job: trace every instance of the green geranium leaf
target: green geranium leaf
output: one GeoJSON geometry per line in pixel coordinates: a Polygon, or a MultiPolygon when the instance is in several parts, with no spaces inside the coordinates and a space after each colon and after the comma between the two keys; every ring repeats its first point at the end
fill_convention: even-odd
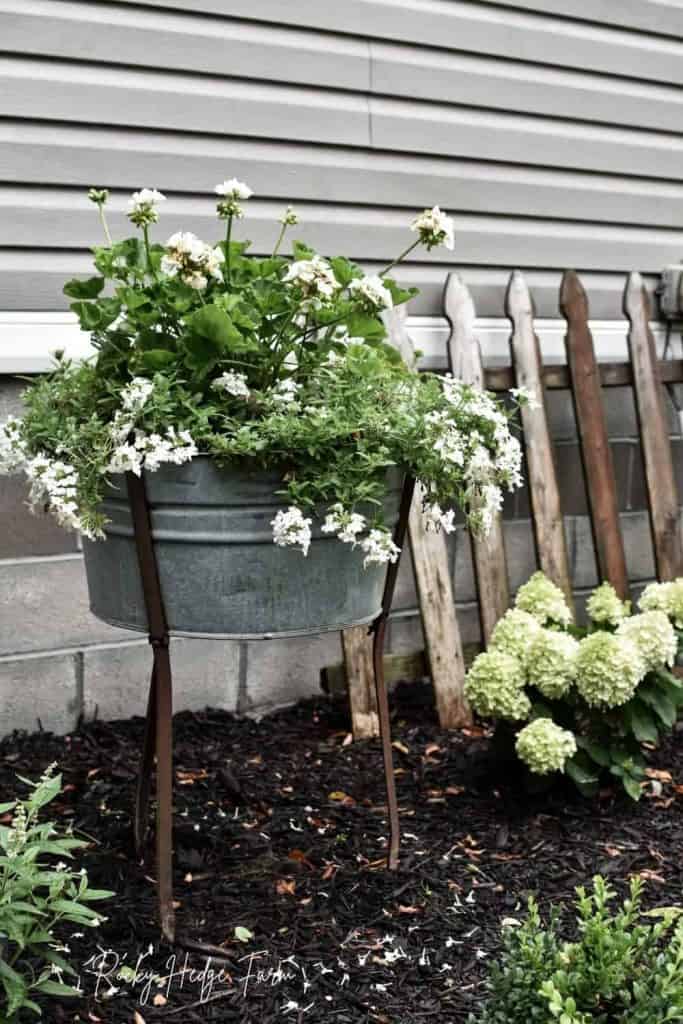
{"type": "Polygon", "coordinates": [[[203,307],[188,317],[186,322],[188,333],[184,340],[188,356],[187,362],[191,368],[201,373],[209,373],[220,359],[243,346],[243,336],[235,326],[230,316],[216,305],[212,304],[203,307]]]}
{"type": "Polygon", "coordinates": [[[350,315],[346,321],[346,325],[349,336],[362,338],[369,342],[374,341],[378,342],[383,340],[386,336],[386,329],[383,323],[377,318],[361,312],[357,312],[350,315]]]}
{"type": "Polygon", "coordinates": [[[142,354],[140,362],[143,369],[150,372],[162,371],[177,361],[177,355],[173,352],[163,349],[150,349],[142,354]]]}
{"type": "Polygon", "coordinates": [[[403,304],[408,301],[413,297],[418,294],[418,289],[414,287],[407,289],[402,288],[396,281],[390,278],[384,278],[384,283],[392,296],[394,306],[398,306],[403,304]]]}
{"type": "Polygon", "coordinates": [[[71,298],[78,299],[93,299],[97,297],[103,289],[105,281],[104,277],[99,276],[83,280],[81,279],[73,279],[65,284],[63,290],[64,294],[71,298]]]}

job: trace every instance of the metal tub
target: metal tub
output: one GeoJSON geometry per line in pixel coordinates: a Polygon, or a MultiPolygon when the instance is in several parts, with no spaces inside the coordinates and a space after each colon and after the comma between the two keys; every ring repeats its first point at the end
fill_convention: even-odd
{"type": "MultiPolygon", "coordinates": [[[[321,532],[322,520],[312,521],[312,542],[306,558],[299,549],[277,547],[272,540],[271,520],[288,502],[275,492],[283,487],[280,474],[219,468],[211,458],[202,456],[183,466],[166,465],[145,477],[162,592],[170,633],[183,636],[263,639],[316,633],[370,622],[379,614],[387,566],[363,567],[363,553],[321,532]]],[[[125,476],[116,476],[106,493],[102,508],[110,522],[105,526],[106,541],[83,541],[91,611],[100,619],[125,628],[146,632],[147,622],[125,476]]],[[[384,508],[385,522],[390,529],[397,522],[402,479],[399,473],[389,473],[384,508]]]]}

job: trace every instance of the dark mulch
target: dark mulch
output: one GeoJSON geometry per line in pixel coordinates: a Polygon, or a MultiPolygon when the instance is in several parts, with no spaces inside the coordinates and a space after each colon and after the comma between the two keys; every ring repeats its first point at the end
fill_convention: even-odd
{"type": "Polygon", "coordinates": [[[117,891],[100,931],[67,939],[86,994],[81,1003],[48,1004],[47,1021],[151,1022],[156,1020],[251,1022],[458,1024],[478,1005],[488,961],[498,948],[501,918],[522,915],[524,893],[536,891],[542,903],[571,897],[574,888],[599,871],[621,888],[634,872],[646,878],[648,903],[668,906],[680,901],[683,852],[683,749],[674,740],[652,756],[653,768],[667,774],[637,806],[611,790],[587,803],[566,787],[529,798],[509,774],[494,771],[484,736],[440,732],[426,690],[405,687],[394,704],[395,755],[403,832],[402,861],[395,875],[382,869],[386,832],[380,752],[377,742],[349,744],[346,708],[324,700],[306,702],[256,723],[216,711],[179,714],[175,726],[176,887],[179,930],[191,940],[221,948],[209,967],[202,952],[171,951],[158,942],[152,868],[137,864],[131,852],[130,811],[142,722],[94,723],[63,739],[44,734],[10,737],[0,744],[0,801],[14,793],[16,772],[35,778],[55,759],[63,770],[66,791],[54,811],[63,823],[71,821],[92,843],[84,859],[93,885],[117,891]],[[116,980],[117,993],[105,998],[116,955],[132,967],[150,945],[135,986],[116,980]],[[167,977],[174,965],[176,973],[163,987],[145,989],[146,971],[167,977]],[[247,929],[254,937],[239,942],[234,929],[247,929]],[[180,975],[186,958],[197,973],[180,975]]]}

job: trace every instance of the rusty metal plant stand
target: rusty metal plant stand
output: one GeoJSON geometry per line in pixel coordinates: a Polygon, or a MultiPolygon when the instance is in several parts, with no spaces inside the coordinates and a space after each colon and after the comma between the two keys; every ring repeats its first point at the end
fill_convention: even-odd
{"type": "MultiPolygon", "coordinates": [[[[135,798],[134,821],[134,838],[136,854],[142,860],[149,826],[148,811],[152,776],[156,759],[156,871],[160,925],[163,936],[170,943],[175,943],[175,920],[172,867],[172,802],[173,780],[172,751],[172,673],[169,646],[169,635],[154,545],[150,511],[144,478],[127,472],[127,483],[141,579],[147,615],[149,640],[153,650],[153,662],[146,718],[144,740],[135,798]]],[[[389,709],[383,659],[387,618],[391,608],[399,567],[399,560],[388,565],[380,612],[368,628],[373,637],[373,662],[389,821],[389,842],[387,865],[391,871],[398,867],[400,828],[394,776],[389,709]]],[[[401,550],[405,540],[415,485],[414,478],[406,477],[403,486],[398,520],[394,533],[394,541],[401,550]]]]}

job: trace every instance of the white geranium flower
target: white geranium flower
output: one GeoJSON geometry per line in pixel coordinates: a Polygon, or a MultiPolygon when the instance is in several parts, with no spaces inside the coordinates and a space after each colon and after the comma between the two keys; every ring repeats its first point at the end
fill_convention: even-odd
{"type": "Polygon", "coordinates": [[[311,259],[295,261],[290,264],[284,277],[283,281],[301,290],[306,304],[302,304],[304,308],[317,308],[333,299],[341,286],[328,262],[316,254],[311,259]]]}
{"type": "Polygon", "coordinates": [[[215,186],[215,192],[217,195],[238,200],[247,200],[253,195],[253,191],[246,183],[242,182],[235,178],[225,180],[215,186]]]}
{"type": "Polygon", "coordinates": [[[352,280],[348,287],[349,294],[360,302],[365,309],[372,312],[376,312],[393,307],[392,295],[380,277],[376,275],[372,275],[352,280]]]}
{"type": "Polygon", "coordinates": [[[160,270],[169,277],[179,277],[182,281],[195,290],[201,290],[207,286],[209,278],[222,281],[222,251],[206,244],[191,232],[176,232],[166,242],[167,251],[161,259],[160,270]]]}
{"type": "Polygon", "coordinates": [[[291,546],[300,547],[305,557],[308,553],[311,541],[311,518],[305,518],[301,510],[295,506],[291,506],[285,510],[279,510],[271,523],[273,530],[273,539],[275,544],[282,547],[291,546]]]}
{"type": "Polygon", "coordinates": [[[450,250],[454,250],[454,226],[452,218],[436,206],[431,209],[426,209],[414,219],[411,225],[411,230],[417,232],[422,243],[429,250],[438,245],[443,245],[450,250]]]}
{"type": "Polygon", "coordinates": [[[166,195],[155,189],[144,188],[133,193],[128,203],[128,217],[136,226],[145,227],[158,221],[158,204],[166,200],[166,195]]]}

